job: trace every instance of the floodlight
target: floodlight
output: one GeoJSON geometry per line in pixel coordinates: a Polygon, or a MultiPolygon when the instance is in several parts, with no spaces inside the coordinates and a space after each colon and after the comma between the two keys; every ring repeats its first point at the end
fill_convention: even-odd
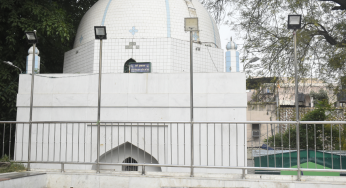
{"type": "Polygon", "coordinates": [[[104,40],[102,39],[107,39],[106,26],[94,26],[95,34],[95,39],[99,39],[104,40]]]}
{"type": "Polygon", "coordinates": [[[37,41],[36,31],[29,31],[25,32],[29,45],[30,44],[36,44],[38,40],[37,41]]]}
{"type": "Polygon", "coordinates": [[[288,15],[288,29],[301,29],[301,15],[288,15]]]}
{"type": "Polygon", "coordinates": [[[198,17],[188,17],[190,18],[185,18],[185,31],[197,31],[199,30],[198,23],[198,17]]]}

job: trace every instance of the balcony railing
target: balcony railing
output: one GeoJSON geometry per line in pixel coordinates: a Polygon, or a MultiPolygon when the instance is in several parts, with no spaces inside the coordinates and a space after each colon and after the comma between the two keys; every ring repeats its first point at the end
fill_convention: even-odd
{"type": "Polygon", "coordinates": [[[223,169],[231,172],[242,173],[244,178],[251,171],[255,170],[272,171],[292,171],[297,173],[299,179],[302,172],[337,172],[346,173],[346,156],[342,147],[345,121],[304,121],[298,122],[290,121],[282,122],[278,121],[218,122],[163,122],[102,122],[98,124],[94,122],[50,122],[46,121],[20,122],[8,122],[0,122],[1,156],[7,154],[13,162],[31,164],[37,168],[60,168],[63,172],[67,164],[70,168],[108,170],[118,168],[119,171],[142,171],[143,175],[146,171],[158,171],[162,168],[178,168],[191,171],[193,177],[193,169],[223,169]],[[258,143],[247,142],[247,125],[260,124],[258,143]],[[311,160],[325,168],[302,168],[298,164],[306,161],[308,165],[311,160]],[[250,147],[252,152],[251,159],[255,165],[248,165],[249,159],[247,155],[250,147]],[[323,157],[319,161],[317,153],[323,153],[323,157]],[[300,133],[295,135],[297,125],[300,129],[300,133]],[[79,168],[75,165],[84,166],[79,168]],[[99,149],[100,156],[97,155],[99,149]],[[263,144],[267,145],[264,149],[263,144]],[[270,130],[274,127],[274,131],[270,130]]]}

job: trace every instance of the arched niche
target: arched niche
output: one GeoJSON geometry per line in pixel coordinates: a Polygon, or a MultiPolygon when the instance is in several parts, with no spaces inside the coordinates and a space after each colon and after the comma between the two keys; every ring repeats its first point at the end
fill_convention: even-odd
{"type": "Polygon", "coordinates": [[[131,62],[137,62],[133,59],[131,58],[127,60],[124,65],[124,73],[129,73],[129,66],[131,62]]]}
{"type": "MultiPolygon", "coordinates": [[[[124,165],[122,167],[122,171],[138,171],[138,166],[134,166],[124,165]]],[[[129,157],[125,159],[122,163],[132,163],[130,164],[134,163],[138,163],[136,160],[131,157],[129,157]]]]}
{"type": "MultiPolygon", "coordinates": [[[[138,163],[157,164],[158,164],[158,162],[156,158],[155,158],[150,154],[141,149],[134,145],[129,142],[126,142],[108,151],[100,156],[100,162],[107,163],[124,163],[124,161],[130,157],[138,163]]],[[[123,166],[125,165],[100,165],[100,169],[103,170],[119,171],[123,171],[123,166]]],[[[161,167],[146,166],[145,169],[147,171],[162,172],[161,167]]],[[[142,170],[142,165],[137,168],[138,172],[142,170]]],[[[93,165],[91,169],[96,170],[96,165],[93,165]]]]}

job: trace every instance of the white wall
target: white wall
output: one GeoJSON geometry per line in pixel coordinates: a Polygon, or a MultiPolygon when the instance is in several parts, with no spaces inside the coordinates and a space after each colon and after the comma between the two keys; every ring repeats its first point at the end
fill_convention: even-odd
{"type": "MultiPolygon", "coordinates": [[[[128,122],[141,121],[159,122],[164,121],[189,121],[189,74],[185,73],[153,74],[103,74],[102,81],[102,98],[101,121],[124,121],[128,122]]],[[[97,74],[62,74],[57,75],[39,75],[35,76],[33,121],[87,121],[96,122],[97,116],[97,74]]],[[[118,146],[128,142],[153,156],[161,164],[190,164],[190,124],[169,124],[156,126],[142,123],[137,133],[136,126],[124,128],[123,124],[109,124],[101,126],[101,143],[100,147],[101,155],[112,150],[118,146]]],[[[194,111],[195,121],[246,121],[246,104],[245,75],[241,73],[194,73],[194,111]]],[[[82,161],[91,162],[96,161],[96,127],[89,123],[82,124],[45,124],[33,125],[32,136],[32,159],[48,161],[82,161]]],[[[195,164],[212,165],[230,165],[244,165],[246,142],[246,134],[244,125],[215,124],[196,125],[194,132],[195,164]]],[[[30,75],[20,75],[20,81],[17,102],[17,121],[28,121],[29,117],[30,75]]],[[[17,130],[16,153],[16,160],[27,159],[28,125],[18,125],[17,130]],[[22,152],[22,143],[24,147],[22,152]]],[[[46,165],[33,164],[33,168],[60,168],[60,165],[46,165]]],[[[163,171],[189,171],[185,168],[162,168],[163,171]]],[[[91,169],[91,165],[87,166],[78,165],[66,168],[74,168],[91,169]]],[[[197,172],[221,172],[218,170],[196,169],[197,172]]],[[[131,150],[127,149],[119,155],[123,157],[122,162],[131,150]]]]}
{"type": "MultiPolygon", "coordinates": [[[[139,62],[151,62],[152,69],[152,73],[162,73],[185,72],[190,72],[190,42],[171,38],[154,38],[150,39],[136,38],[134,39],[111,39],[103,40],[102,55],[102,73],[123,73],[125,62],[131,58],[139,62]],[[125,46],[129,45],[130,42],[136,42],[136,46],[139,46],[139,49],[125,49],[125,46]]],[[[94,40],[65,53],[64,66],[64,73],[99,73],[99,54],[100,44],[99,40],[94,40]]],[[[203,44],[198,44],[194,43],[193,48],[194,72],[224,72],[224,53],[222,49],[212,47],[208,47],[203,44]],[[201,50],[196,50],[197,47],[201,50]]]]}

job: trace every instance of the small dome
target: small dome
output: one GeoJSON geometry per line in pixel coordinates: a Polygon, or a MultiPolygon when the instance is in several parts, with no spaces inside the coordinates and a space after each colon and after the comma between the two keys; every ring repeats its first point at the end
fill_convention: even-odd
{"type": "Polygon", "coordinates": [[[226,48],[228,50],[237,50],[237,44],[236,43],[232,41],[232,37],[231,40],[231,41],[227,43],[226,48]]]}
{"type": "MultiPolygon", "coordinates": [[[[30,47],[29,51],[28,49],[28,54],[33,54],[33,47],[30,47]]],[[[39,55],[39,51],[37,47],[35,49],[35,54],[39,55]]]]}

